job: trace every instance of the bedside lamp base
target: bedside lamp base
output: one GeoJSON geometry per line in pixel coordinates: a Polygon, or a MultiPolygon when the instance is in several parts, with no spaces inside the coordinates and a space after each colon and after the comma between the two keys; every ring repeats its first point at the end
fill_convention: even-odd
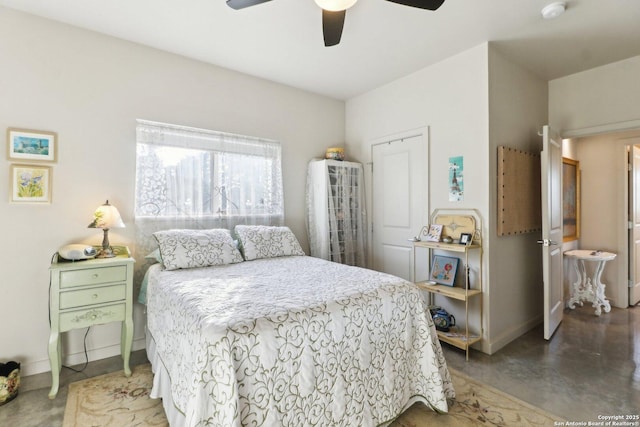
{"type": "Polygon", "coordinates": [[[111,258],[116,256],[111,246],[110,245],[108,237],[108,233],[109,229],[105,228],[104,230],[103,228],[103,238],[102,247],[98,252],[96,256],[96,258],[111,258]]]}

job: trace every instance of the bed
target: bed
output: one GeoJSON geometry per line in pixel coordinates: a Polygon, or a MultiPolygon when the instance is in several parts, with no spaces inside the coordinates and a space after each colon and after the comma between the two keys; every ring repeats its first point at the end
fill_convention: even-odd
{"type": "Polygon", "coordinates": [[[390,275],[305,256],[287,227],[248,227],[237,230],[243,254],[238,257],[229,246],[236,246],[227,230],[221,232],[226,246],[221,250],[202,237],[179,239],[184,230],[174,230],[159,238],[162,262],[149,267],[146,280],[147,330],[147,352],[154,371],[153,398],[161,397],[171,426],[372,426],[388,424],[413,403],[420,401],[437,411],[447,412],[447,399],[455,397],[453,387],[433,324],[418,289],[411,283],[390,275]]]}

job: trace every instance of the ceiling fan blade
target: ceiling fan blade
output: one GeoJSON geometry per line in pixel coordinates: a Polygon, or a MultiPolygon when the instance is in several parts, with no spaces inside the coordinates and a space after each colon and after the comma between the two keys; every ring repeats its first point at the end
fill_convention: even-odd
{"type": "Polygon", "coordinates": [[[252,6],[267,2],[272,0],[227,0],[227,5],[232,8],[236,10],[241,9],[252,6]]]}
{"type": "Polygon", "coordinates": [[[386,0],[388,1],[399,4],[407,6],[435,11],[444,3],[444,0],[386,0]]]}
{"type": "Polygon", "coordinates": [[[336,45],[340,42],[344,24],[346,14],[346,10],[333,12],[322,9],[322,18],[324,41],[326,47],[336,45]]]}

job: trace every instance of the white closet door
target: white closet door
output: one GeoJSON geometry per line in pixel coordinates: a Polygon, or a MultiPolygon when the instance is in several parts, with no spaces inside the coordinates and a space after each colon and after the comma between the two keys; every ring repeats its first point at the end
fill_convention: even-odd
{"type": "Polygon", "coordinates": [[[373,258],[372,266],[376,270],[396,275],[407,280],[412,280],[413,265],[412,244],[408,239],[418,234],[428,217],[428,198],[427,173],[428,161],[425,140],[423,134],[374,145],[372,149],[373,167],[373,258]]]}

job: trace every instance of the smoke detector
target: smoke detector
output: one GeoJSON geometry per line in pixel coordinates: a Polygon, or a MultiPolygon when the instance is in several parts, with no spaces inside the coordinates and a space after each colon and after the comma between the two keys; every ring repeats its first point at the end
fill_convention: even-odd
{"type": "Polygon", "coordinates": [[[552,19],[557,17],[564,13],[566,6],[566,2],[554,2],[544,7],[541,11],[542,17],[545,19],[552,19]]]}

